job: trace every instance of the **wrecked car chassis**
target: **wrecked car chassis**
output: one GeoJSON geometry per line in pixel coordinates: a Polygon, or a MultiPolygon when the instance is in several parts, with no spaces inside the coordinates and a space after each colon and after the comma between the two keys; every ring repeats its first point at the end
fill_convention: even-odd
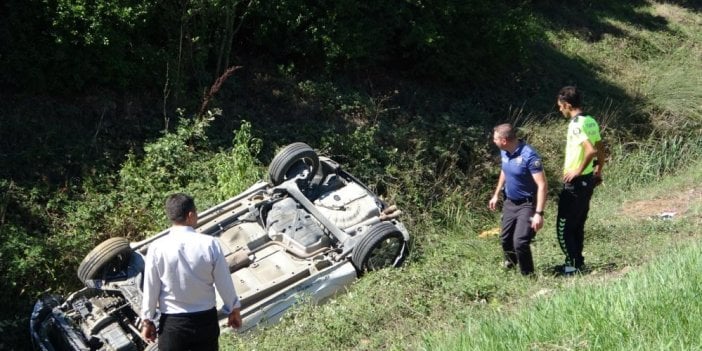
{"type": "MultiPolygon", "coordinates": [[[[364,272],[383,268],[400,266],[409,253],[409,233],[399,220],[400,210],[386,204],[367,187],[329,158],[319,156],[306,144],[294,143],[283,149],[274,159],[269,168],[270,182],[259,181],[240,194],[202,212],[195,231],[216,237],[222,246],[242,307],[243,324],[238,332],[245,332],[259,325],[276,322],[286,310],[301,300],[319,303],[343,291],[364,272]]],[[[141,320],[138,312],[141,306],[144,260],[149,244],[170,232],[165,230],[142,241],[130,243],[123,238],[110,238],[89,253],[78,268],[78,277],[86,286],[64,299],[58,296],[45,296],[36,303],[30,322],[30,330],[36,350],[154,350],[155,344],[147,344],[140,336],[141,320]]],[[[219,313],[220,325],[225,331],[227,315],[219,313]]],[[[217,300],[218,311],[223,304],[217,300]]]]}

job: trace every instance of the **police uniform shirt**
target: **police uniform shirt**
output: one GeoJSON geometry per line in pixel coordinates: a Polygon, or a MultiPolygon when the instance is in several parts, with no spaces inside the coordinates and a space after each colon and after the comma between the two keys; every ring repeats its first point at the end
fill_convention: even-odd
{"type": "MultiPolygon", "coordinates": [[[[582,143],[588,139],[592,145],[601,140],[599,125],[592,116],[578,115],[571,120],[568,127],[566,148],[565,151],[564,174],[573,170],[577,170],[584,159],[584,148],[582,143]]],[[[592,173],[593,169],[593,164],[591,161],[582,172],[583,175],[592,173]]]]}
{"type": "Polygon", "coordinates": [[[520,200],[534,197],[538,188],[534,180],[532,175],[543,171],[543,167],[541,157],[531,146],[520,140],[519,144],[516,150],[511,154],[503,149],[501,152],[501,166],[505,176],[505,193],[506,197],[512,200],[520,200]]]}

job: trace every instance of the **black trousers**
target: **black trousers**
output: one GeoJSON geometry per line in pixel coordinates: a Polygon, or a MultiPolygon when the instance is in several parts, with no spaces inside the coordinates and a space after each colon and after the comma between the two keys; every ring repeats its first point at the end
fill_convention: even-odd
{"type": "Polygon", "coordinates": [[[163,314],[159,321],[159,328],[158,347],[159,351],[216,351],[219,349],[218,344],[218,339],[220,331],[218,323],[217,312],[215,308],[201,312],[177,314],[163,314]]]}
{"type": "Polygon", "coordinates": [[[580,269],[584,263],[584,258],[582,254],[584,243],[584,228],[590,206],[590,201],[593,194],[594,186],[594,181],[592,175],[588,174],[574,178],[571,183],[565,183],[559,197],[558,210],[556,228],[558,241],[562,250],[565,255],[565,264],[580,269]]]}
{"type": "Polygon", "coordinates": [[[515,202],[507,198],[504,202],[502,215],[501,230],[500,238],[505,259],[513,264],[518,264],[520,270],[523,275],[527,275],[533,273],[534,267],[530,244],[534,237],[535,233],[531,227],[531,219],[535,210],[535,202],[532,200],[515,202]]]}

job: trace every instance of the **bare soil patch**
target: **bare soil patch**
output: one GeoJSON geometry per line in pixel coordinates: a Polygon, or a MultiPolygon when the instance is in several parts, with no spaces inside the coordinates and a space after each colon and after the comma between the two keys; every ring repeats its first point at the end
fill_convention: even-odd
{"type": "Polygon", "coordinates": [[[702,187],[695,187],[661,195],[649,200],[644,200],[628,201],[623,205],[622,214],[629,217],[638,219],[651,218],[664,218],[667,216],[677,217],[684,216],[689,216],[692,214],[690,210],[693,206],[702,204],[702,187]]]}

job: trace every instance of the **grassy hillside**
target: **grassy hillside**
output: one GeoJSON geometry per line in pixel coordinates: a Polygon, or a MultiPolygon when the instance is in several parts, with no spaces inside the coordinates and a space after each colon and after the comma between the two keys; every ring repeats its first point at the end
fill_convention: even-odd
{"type": "Polygon", "coordinates": [[[252,349],[273,350],[283,348],[321,350],[333,347],[354,350],[392,349],[467,350],[557,350],[561,349],[606,350],[695,349],[699,344],[699,323],[694,317],[701,306],[691,297],[699,295],[699,263],[702,211],[702,164],[695,162],[677,175],[629,188],[611,182],[597,189],[587,229],[585,255],[590,269],[586,273],[573,277],[559,277],[552,271],[563,259],[555,239],[555,228],[550,224],[539,234],[533,248],[537,269],[536,278],[526,278],[501,268],[499,239],[495,236],[479,237],[485,221],[461,208],[459,203],[434,210],[449,213],[450,220],[438,220],[436,216],[422,220],[414,227],[416,252],[405,268],[372,273],[358,281],[348,293],[322,306],[303,306],[287,316],[281,324],[247,336],[223,336],[229,350],[252,349]],[[675,212],[673,219],[664,219],[661,214],[675,212]]]}
{"type": "MultiPolygon", "coordinates": [[[[506,319],[506,323],[484,333],[496,336],[529,318],[545,318],[536,310],[560,308],[557,302],[532,307],[532,300],[568,300],[579,286],[613,284],[648,262],[673,247],[684,247],[699,231],[700,170],[696,155],[702,144],[702,8],[694,1],[545,1],[527,2],[511,15],[529,13],[518,21],[533,42],[519,46],[519,62],[499,62],[500,79],[485,79],[493,73],[493,61],[460,70],[463,74],[482,73],[481,83],[407,75],[400,69],[353,69],[338,75],[301,69],[290,63],[277,65],[256,57],[241,57],[243,68],[231,76],[203,115],[191,112],[199,97],[167,100],[153,97],[161,92],[127,92],[84,97],[35,96],[0,101],[0,155],[5,162],[0,181],[0,270],[5,278],[0,289],[0,330],[5,333],[0,348],[28,348],[27,321],[35,298],[45,292],[64,294],[80,286],[73,269],[93,246],[108,237],[123,236],[137,241],[164,228],[161,201],[171,191],[194,193],[202,209],[228,197],[260,177],[278,146],[301,140],[338,161],[402,210],[413,239],[411,256],[404,268],[369,274],[341,296],[322,306],[303,305],[286,316],[282,323],[251,335],[222,337],[226,349],[265,350],[290,349],[446,349],[471,347],[463,338],[483,338],[474,326],[506,319]],[[566,124],[555,108],[555,93],[564,84],[576,84],[586,92],[587,111],[600,121],[609,153],[604,185],[597,190],[587,228],[586,257],[592,271],[568,281],[552,275],[552,268],[563,260],[554,235],[555,206],[566,124]],[[499,214],[487,211],[487,202],[498,175],[498,160],[488,132],[503,120],[519,124],[523,136],[543,154],[551,192],[545,227],[533,246],[538,273],[532,281],[498,269],[501,257],[497,238],[478,234],[496,228],[499,214]],[[669,210],[668,203],[679,214],[671,221],[649,219],[669,210]],[[171,114],[169,105],[186,100],[188,107],[171,114]]],[[[443,63],[442,72],[462,65],[461,56],[439,56],[444,49],[456,54],[472,42],[431,44],[445,31],[465,27],[455,24],[426,34],[424,64],[443,63]]],[[[530,340],[536,349],[599,347],[593,340],[575,335],[562,339],[553,336],[530,340]]],[[[596,287],[586,299],[602,297],[596,287]]],[[[208,78],[193,74],[192,80],[204,81],[208,78]]],[[[694,342],[694,338],[681,338],[680,343],[694,342]]],[[[516,28],[504,28],[508,37],[516,28]]]]}
{"type": "Polygon", "coordinates": [[[702,176],[702,165],[698,162],[685,169],[683,174],[633,191],[610,190],[611,198],[598,198],[591,222],[587,253],[597,262],[591,271],[583,275],[558,281],[541,277],[535,283],[517,279],[513,284],[521,285],[524,290],[515,301],[483,308],[456,328],[431,331],[423,335],[422,349],[431,350],[544,350],[570,349],[585,350],[697,350],[702,342],[697,331],[701,326],[697,316],[702,308],[696,296],[700,295],[700,225],[702,221],[702,189],[699,184],[702,176]],[[661,217],[662,213],[674,213],[672,220],[661,217]]]}
{"type": "MultiPolygon", "coordinates": [[[[656,26],[637,26],[606,17],[601,24],[609,29],[596,40],[559,29],[549,31],[550,44],[562,54],[592,68],[587,86],[589,109],[603,123],[609,154],[605,184],[597,189],[587,227],[585,255],[590,269],[586,274],[570,279],[555,276],[552,269],[564,260],[555,239],[554,216],[565,121],[554,114],[522,108],[509,109],[509,119],[521,124],[524,134],[545,156],[552,198],[547,209],[547,225],[538,235],[533,247],[538,274],[531,280],[500,269],[501,256],[497,237],[481,238],[478,233],[497,227],[498,216],[485,210],[493,177],[465,178],[443,193],[439,200],[413,208],[409,217],[415,248],[406,268],[374,273],[359,281],[348,293],[322,306],[303,306],[284,318],[283,323],[250,336],[225,337],[227,349],[330,349],[370,350],[379,349],[485,350],[522,349],[693,349],[699,345],[698,325],[684,315],[688,308],[700,309],[685,298],[700,293],[694,279],[683,281],[687,274],[696,274],[698,246],[687,247],[699,239],[702,174],[693,152],[702,145],[699,115],[702,69],[699,58],[702,53],[702,24],[700,13],[671,4],[655,4],[636,13],[656,26]],[[658,219],[663,212],[677,212],[673,220],[658,219]],[[630,137],[637,130],[648,137],[635,141],[630,137]],[[665,328],[657,318],[672,321],[665,328]],[[614,326],[617,320],[628,324],[614,326]]],[[[438,182],[452,180],[451,172],[461,168],[460,158],[449,167],[426,168],[438,182]]],[[[487,159],[483,169],[490,173],[498,164],[487,159]]],[[[414,205],[409,197],[397,196],[401,205],[414,205]]],[[[551,91],[529,101],[553,99],[551,91]]],[[[460,143],[453,151],[460,152],[460,143]]]]}

